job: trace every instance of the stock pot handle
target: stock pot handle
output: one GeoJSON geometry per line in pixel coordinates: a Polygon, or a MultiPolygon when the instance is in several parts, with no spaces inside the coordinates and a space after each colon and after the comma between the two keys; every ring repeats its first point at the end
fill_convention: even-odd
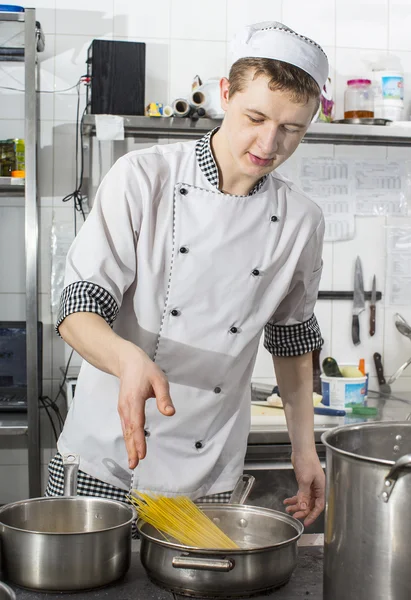
{"type": "Polygon", "coordinates": [[[247,474],[243,474],[238,480],[229,500],[229,504],[244,504],[253,486],[255,481],[255,477],[251,475],[247,474]]]}
{"type": "Polygon", "coordinates": [[[172,561],[172,566],[177,569],[187,569],[202,570],[224,572],[228,572],[235,568],[234,560],[226,559],[213,559],[187,556],[181,555],[183,556],[174,557],[172,561]]]}
{"type": "Polygon", "coordinates": [[[64,496],[69,496],[69,497],[77,495],[77,486],[78,472],[80,461],[80,456],[76,454],[62,454],[62,460],[64,472],[64,496]]]}
{"type": "Polygon", "coordinates": [[[396,482],[399,476],[404,469],[411,469],[411,453],[403,456],[399,459],[396,462],[391,468],[388,474],[385,479],[384,484],[384,488],[382,494],[382,498],[384,502],[388,502],[394,488],[396,482]]]}

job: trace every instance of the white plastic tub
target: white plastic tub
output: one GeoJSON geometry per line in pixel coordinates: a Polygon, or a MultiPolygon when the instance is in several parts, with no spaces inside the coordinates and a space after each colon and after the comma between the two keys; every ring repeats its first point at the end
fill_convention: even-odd
{"type": "Polygon", "coordinates": [[[346,405],[351,404],[365,405],[366,396],[366,384],[367,378],[366,376],[354,378],[328,377],[324,375],[321,375],[322,393],[322,404],[329,407],[339,409],[344,409],[346,405]]]}

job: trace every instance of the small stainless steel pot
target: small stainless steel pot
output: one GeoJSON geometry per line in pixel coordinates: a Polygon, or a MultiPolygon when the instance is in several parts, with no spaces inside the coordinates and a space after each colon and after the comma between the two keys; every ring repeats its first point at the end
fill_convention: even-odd
{"type": "Polygon", "coordinates": [[[0,583],[0,600],[16,600],[16,596],[14,592],[10,587],[5,584],[1,582],[0,583]]]}
{"type": "Polygon", "coordinates": [[[237,550],[209,550],[184,546],[177,543],[168,542],[151,526],[140,519],[137,524],[141,537],[141,560],[151,580],[158,585],[171,591],[186,596],[206,598],[241,598],[267,592],[288,582],[297,563],[297,542],[303,532],[303,525],[296,519],[286,514],[274,510],[239,504],[199,504],[200,508],[232,539],[237,542],[241,549],[237,550]]]}
{"type": "Polygon", "coordinates": [[[131,556],[131,524],[136,515],[132,507],[121,502],[100,498],[75,496],[79,460],[75,455],[63,457],[66,472],[65,491],[70,497],[46,497],[11,503],[0,508],[0,534],[2,553],[2,569],[5,579],[15,584],[26,588],[45,591],[79,591],[104,586],[122,577],[129,568],[131,556]]]}

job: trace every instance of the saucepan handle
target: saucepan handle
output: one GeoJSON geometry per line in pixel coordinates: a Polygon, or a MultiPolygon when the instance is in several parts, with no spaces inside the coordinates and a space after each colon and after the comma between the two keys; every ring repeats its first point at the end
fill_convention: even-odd
{"type": "Polygon", "coordinates": [[[231,504],[244,504],[253,486],[255,481],[255,477],[247,474],[243,474],[238,480],[236,485],[230,497],[229,502],[231,504]]]}
{"type": "Polygon", "coordinates": [[[80,461],[80,456],[76,454],[62,454],[62,459],[64,471],[64,496],[77,496],[77,484],[78,472],[80,461]]]}
{"type": "Polygon", "coordinates": [[[384,483],[384,488],[382,494],[382,498],[384,502],[388,502],[400,474],[406,469],[411,469],[411,453],[403,456],[399,459],[396,462],[391,468],[388,474],[385,478],[384,483]]]}
{"type": "Polygon", "coordinates": [[[181,555],[183,556],[174,557],[172,561],[172,566],[177,569],[185,569],[202,570],[224,572],[228,572],[235,568],[234,560],[226,559],[216,559],[187,556],[181,555]]]}

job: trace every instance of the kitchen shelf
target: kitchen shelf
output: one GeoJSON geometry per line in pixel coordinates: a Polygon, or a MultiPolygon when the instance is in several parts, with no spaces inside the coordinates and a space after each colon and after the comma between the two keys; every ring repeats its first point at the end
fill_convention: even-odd
{"type": "MultiPolygon", "coordinates": [[[[310,126],[302,142],[306,143],[349,145],[394,146],[411,146],[411,122],[407,123],[383,126],[322,123],[315,123],[310,126]]],[[[126,137],[141,137],[145,138],[172,137],[195,139],[221,124],[221,120],[204,118],[194,121],[188,118],[176,118],[133,116],[124,116],[124,127],[126,137]]],[[[96,115],[86,114],[83,120],[83,131],[86,136],[96,136],[96,115]]]]}
{"type": "Polygon", "coordinates": [[[28,8],[21,13],[0,12],[0,26],[8,31],[11,38],[19,27],[13,26],[13,22],[21,23],[21,43],[17,49],[9,48],[2,48],[3,54],[7,55],[7,60],[24,60],[24,116],[24,121],[25,161],[25,180],[13,181],[9,179],[0,181],[0,195],[21,195],[24,199],[25,237],[25,308],[27,359],[27,413],[0,413],[0,435],[27,434],[29,495],[33,497],[39,497],[41,492],[40,415],[38,402],[40,386],[38,366],[38,325],[39,317],[38,268],[38,235],[39,225],[38,220],[37,165],[38,135],[38,104],[39,96],[37,92],[39,79],[38,53],[44,49],[44,37],[40,25],[36,20],[36,9],[28,8]],[[13,51],[21,56],[12,56],[13,51]]]}
{"type": "Polygon", "coordinates": [[[20,196],[24,196],[25,192],[25,179],[6,177],[0,177],[0,196],[13,196],[17,195],[20,196]]]}
{"type": "Polygon", "coordinates": [[[0,22],[9,21],[13,21],[24,22],[25,20],[25,12],[16,12],[0,11],[0,22]]]}
{"type": "MultiPolygon", "coordinates": [[[[25,43],[19,47],[0,47],[0,62],[25,62],[25,43]]],[[[0,11],[0,25],[3,24],[7,27],[9,23],[22,23],[21,33],[24,34],[24,26],[26,22],[26,14],[28,14],[30,21],[32,13],[27,12],[27,8],[25,12],[18,12],[14,13],[12,12],[0,11]]],[[[34,25],[35,33],[35,48],[37,52],[42,52],[45,47],[45,38],[41,26],[41,24],[36,20],[34,25]]]]}
{"type": "Polygon", "coordinates": [[[9,435],[24,435],[28,433],[28,421],[26,413],[0,413],[0,436],[9,435]]]}

